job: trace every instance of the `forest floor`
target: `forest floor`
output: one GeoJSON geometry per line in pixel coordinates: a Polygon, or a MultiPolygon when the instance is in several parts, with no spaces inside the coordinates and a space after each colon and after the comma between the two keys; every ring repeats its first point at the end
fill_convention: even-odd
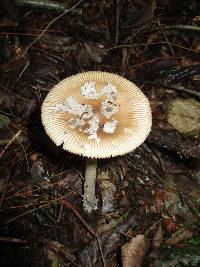
{"type": "Polygon", "coordinates": [[[159,267],[200,266],[200,145],[199,141],[200,129],[200,2],[189,0],[144,1],[140,0],[76,1],[57,1],[53,6],[51,1],[31,1],[23,0],[7,1],[0,2],[0,190],[0,266],[25,267],[57,267],[72,266],[97,267],[106,266],[159,267]],[[71,75],[90,70],[106,71],[118,74],[135,83],[149,99],[152,111],[153,121],[151,133],[143,144],[131,153],[118,157],[98,160],[97,195],[99,201],[99,209],[90,215],[83,211],[82,200],[85,159],[69,153],[56,145],[47,137],[41,122],[41,105],[49,90],[61,80],[71,75]]]}

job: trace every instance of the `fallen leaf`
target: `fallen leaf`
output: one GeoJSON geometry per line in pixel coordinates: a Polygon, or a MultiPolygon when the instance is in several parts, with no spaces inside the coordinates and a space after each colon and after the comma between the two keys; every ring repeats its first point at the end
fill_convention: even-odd
{"type": "Polygon", "coordinates": [[[149,248],[149,240],[143,235],[137,235],[136,237],[132,238],[130,242],[128,243],[127,243],[121,247],[122,259],[122,263],[123,267],[140,267],[142,264],[144,257],[147,252],[149,248]]]}
{"type": "Polygon", "coordinates": [[[157,212],[157,213],[161,214],[163,210],[164,206],[164,200],[163,195],[165,194],[161,191],[159,191],[157,190],[154,194],[155,207],[157,212]]]}
{"type": "Polygon", "coordinates": [[[169,103],[168,107],[167,116],[167,121],[179,132],[187,136],[192,136],[196,135],[200,133],[200,102],[190,98],[191,99],[176,99],[169,103]]]}
{"type": "Polygon", "coordinates": [[[169,246],[175,245],[180,242],[182,241],[190,238],[193,237],[194,233],[194,231],[193,230],[185,229],[181,229],[174,233],[173,234],[170,238],[165,241],[166,246],[167,245],[171,245],[169,246]]]}
{"type": "Polygon", "coordinates": [[[163,230],[161,224],[160,224],[153,238],[152,243],[152,247],[157,250],[158,249],[159,249],[163,241],[163,230]]]}

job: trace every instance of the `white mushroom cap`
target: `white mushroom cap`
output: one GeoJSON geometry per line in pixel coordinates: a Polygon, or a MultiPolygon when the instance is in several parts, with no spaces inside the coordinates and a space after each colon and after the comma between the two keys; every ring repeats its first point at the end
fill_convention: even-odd
{"type": "Polygon", "coordinates": [[[152,121],[151,111],[149,101],[140,89],[134,84],[128,80],[118,75],[106,72],[92,71],[71,76],[61,81],[50,90],[42,105],[42,122],[48,135],[57,146],[62,145],[64,150],[80,155],[93,158],[105,158],[125,154],[132,151],[145,141],[151,129],[152,121]]]}

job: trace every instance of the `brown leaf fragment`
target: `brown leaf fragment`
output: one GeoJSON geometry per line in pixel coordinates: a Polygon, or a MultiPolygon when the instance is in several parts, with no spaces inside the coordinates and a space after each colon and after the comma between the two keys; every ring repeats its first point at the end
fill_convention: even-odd
{"type": "Polygon", "coordinates": [[[123,267],[140,267],[142,264],[144,257],[147,252],[149,248],[149,240],[143,235],[137,235],[136,237],[132,238],[130,242],[128,243],[127,243],[121,247],[122,259],[122,263],[123,267]]]}
{"type": "Polygon", "coordinates": [[[152,247],[157,250],[158,249],[159,249],[162,243],[163,239],[163,230],[161,224],[160,224],[153,238],[152,243],[152,247]]]}
{"type": "Polygon", "coordinates": [[[166,113],[168,123],[172,125],[177,131],[185,136],[190,136],[192,137],[200,134],[200,102],[192,98],[185,98],[187,99],[180,98],[176,98],[170,102],[169,101],[167,115],[166,113]]]}
{"type": "Polygon", "coordinates": [[[74,262],[75,266],[76,265],[74,261],[76,260],[75,255],[74,257],[73,250],[70,248],[66,247],[57,241],[52,240],[48,240],[44,238],[41,239],[41,240],[45,245],[45,251],[48,257],[53,261],[56,256],[56,255],[60,253],[62,255],[71,262],[74,262]]]}
{"type": "Polygon", "coordinates": [[[163,195],[164,193],[162,191],[158,190],[156,190],[154,194],[154,200],[155,204],[156,212],[160,214],[163,212],[164,204],[164,200],[163,195]]]}
{"type": "Polygon", "coordinates": [[[174,220],[171,218],[167,218],[163,217],[163,224],[165,228],[166,231],[169,232],[174,232],[177,228],[177,226],[175,220],[174,220]]]}
{"type": "Polygon", "coordinates": [[[165,244],[168,245],[172,246],[177,244],[178,243],[182,241],[190,238],[193,237],[194,233],[194,231],[189,229],[182,229],[178,231],[173,234],[170,238],[165,241],[165,244]]]}
{"type": "Polygon", "coordinates": [[[79,262],[81,267],[86,267],[93,266],[98,267],[103,265],[98,265],[103,262],[102,261],[99,251],[99,244],[102,249],[102,253],[106,261],[109,257],[110,258],[112,253],[122,245],[124,241],[124,239],[122,235],[123,233],[127,232],[130,227],[137,227],[141,222],[140,218],[138,216],[132,215],[127,221],[123,222],[116,226],[112,229],[99,235],[98,236],[98,243],[96,238],[91,241],[90,243],[83,246],[76,252],[77,257],[77,261],[79,262]]]}

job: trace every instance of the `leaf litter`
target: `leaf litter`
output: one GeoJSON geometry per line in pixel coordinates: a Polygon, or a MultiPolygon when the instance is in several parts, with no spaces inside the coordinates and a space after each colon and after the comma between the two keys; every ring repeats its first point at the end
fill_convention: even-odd
{"type": "Polygon", "coordinates": [[[0,180],[1,225],[0,232],[1,266],[98,266],[179,266],[199,266],[199,262],[200,175],[199,110],[199,81],[200,69],[198,23],[196,12],[200,7],[199,1],[182,1],[180,6],[179,1],[103,1],[99,3],[85,0],[78,2],[70,1],[65,9],[65,1],[55,1],[53,8],[50,0],[48,6],[45,1],[35,1],[33,6],[29,1],[1,1],[0,46],[0,180]],[[69,153],[64,152],[47,138],[40,120],[40,106],[48,91],[59,81],[68,76],[88,70],[100,70],[116,73],[124,76],[139,85],[150,101],[153,114],[153,125],[151,133],[144,144],[126,156],[113,159],[101,160],[98,165],[99,178],[97,182],[97,193],[101,201],[99,208],[96,212],[90,215],[85,214],[82,207],[82,182],[84,170],[84,160],[69,153]],[[65,12],[71,7],[71,12],[65,12]]]}

